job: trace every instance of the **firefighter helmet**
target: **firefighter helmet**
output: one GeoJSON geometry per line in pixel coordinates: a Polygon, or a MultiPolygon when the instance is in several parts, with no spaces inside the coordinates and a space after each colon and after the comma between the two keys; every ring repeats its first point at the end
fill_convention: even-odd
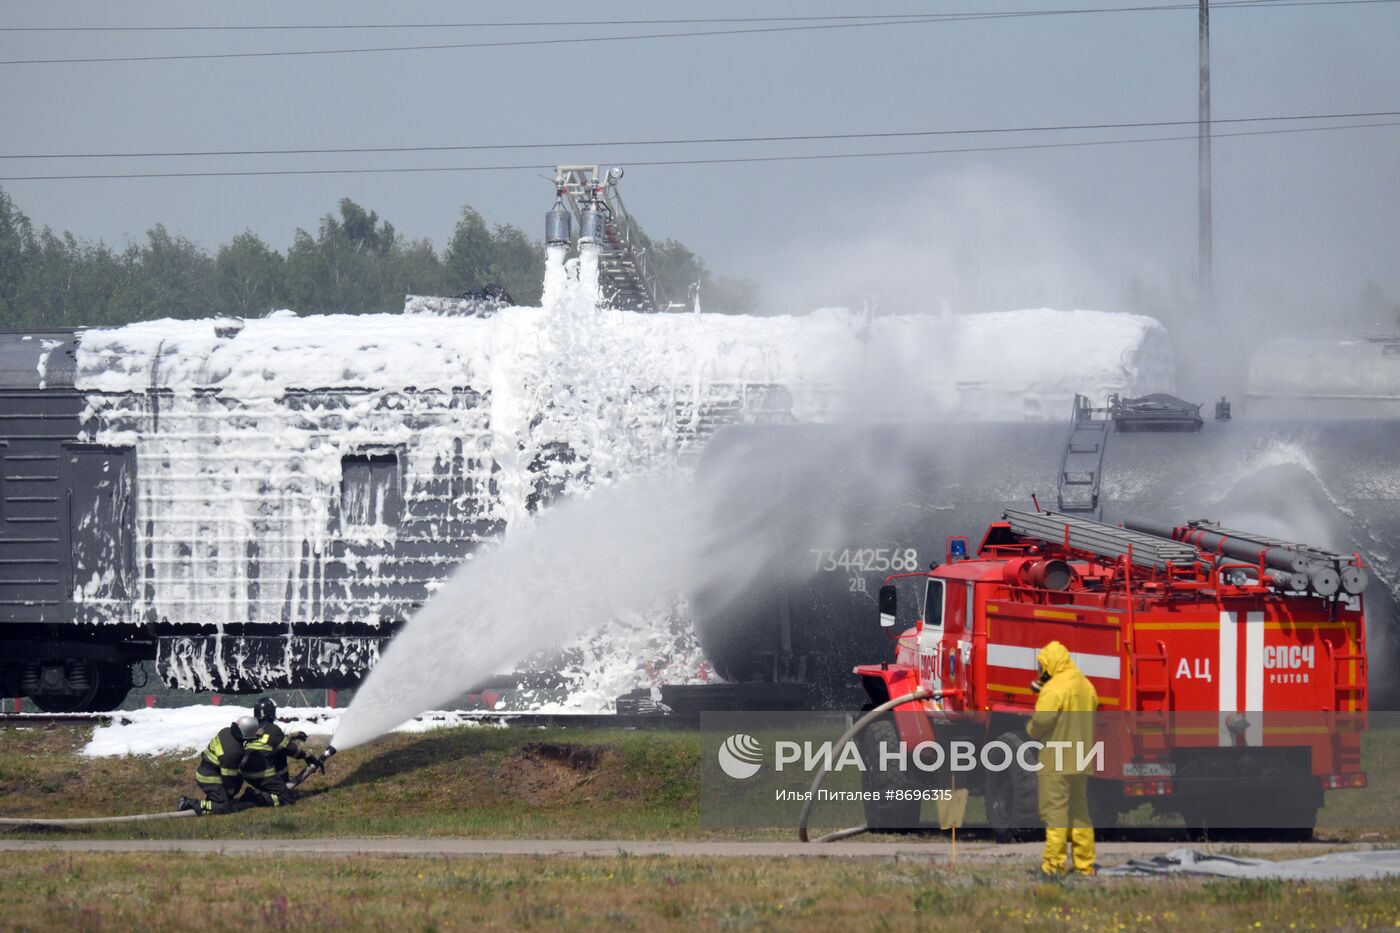
{"type": "Polygon", "coordinates": [[[242,716],[234,724],[237,731],[244,740],[249,740],[256,736],[259,731],[259,725],[256,719],[250,716],[242,716]]]}
{"type": "Polygon", "coordinates": [[[254,707],[254,716],[259,723],[270,723],[276,718],[276,703],[270,698],[265,697],[259,700],[254,707]]]}

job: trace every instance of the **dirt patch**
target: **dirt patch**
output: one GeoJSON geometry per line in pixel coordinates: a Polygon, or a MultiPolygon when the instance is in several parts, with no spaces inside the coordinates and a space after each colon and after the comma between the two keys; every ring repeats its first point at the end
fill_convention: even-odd
{"type": "Polygon", "coordinates": [[[615,749],[607,745],[580,745],[564,743],[529,743],[521,747],[521,756],[538,757],[567,765],[577,771],[591,771],[597,768],[605,756],[613,753],[615,749]]]}
{"type": "Polygon", "coordinates": [[[533,804],[549,804],[580,796],[594,783],[599,767],[615,750],[606,745],[578,745],[566,743],[531,743],[521,747],[517,754],[509,758],[508,779],[516,797],[533,804]]]}

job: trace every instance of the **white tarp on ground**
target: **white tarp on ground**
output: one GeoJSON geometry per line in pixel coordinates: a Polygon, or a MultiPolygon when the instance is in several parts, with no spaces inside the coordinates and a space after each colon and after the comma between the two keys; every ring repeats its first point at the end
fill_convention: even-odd
{"type": "MultiPolygon", "coordinates": [[[[200,753],[217,732],[242,716],[252,716],[251,707],[223,704],[116,711],[110,724],[99,726],[82,752],[87,757],[146,755],[192,755],[200,753]]],[[[286,733],[304,731],[314,746],[323,745],[333,732],[343,709],[320,707],[278,709],[278,723],[286,733]]],[[[395,732],[424,732],[439,728],[466,725],[475,722],[468,714],[452,711],[435,711],[424,713],[404,723],[395,732]]]]}
{"type": "Polygon", "coordinates": [[[1189,874],[1245,879],[1273,879],[1291,881],[1326,881],[1381,878],[1400,876],[1400,849],[1339,852],[1308,858],[1278,861],[1201,853],[1190,849],[1178,849],[1151,859],[1139,859],[1102,871],[1104,875],[1139,876],[1189,874]]]}

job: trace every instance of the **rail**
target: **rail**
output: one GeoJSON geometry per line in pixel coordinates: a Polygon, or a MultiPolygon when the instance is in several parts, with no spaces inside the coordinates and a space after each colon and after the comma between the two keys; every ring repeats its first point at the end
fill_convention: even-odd
{"type": "MultiPolygon", "coordinates": [[[[593,729],[606,728],[625,729],[661,729],[688,730],[699,729],[699,713],[635,714],[455,710],[422,714],[414,719],[421,721],[439,719],[446,724],[466,724],[593,729]]],[[[0,725],[40,726],[62,724],[80,725],[117,723],[129,724],[135,721],[126,711],[107,712],[37,713],[0,713],[0,725]]],[[[307,717],[307,721],[317,721],[318,717],[307,717]]]]}

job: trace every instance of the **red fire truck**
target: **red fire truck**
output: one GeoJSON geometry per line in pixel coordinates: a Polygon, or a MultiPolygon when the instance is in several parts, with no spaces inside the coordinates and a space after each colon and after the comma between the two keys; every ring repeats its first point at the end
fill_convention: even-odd
{"type": "MultiPolygon", "coordinates": [[[[1325,789],[1364,786],[1359,743],[1368,702],[1363,596],[1368,577],[1359,555],[1343,555],[1199,522],[1176,525],[1130,519],[1121,527],[1055,512],[1007,510],[970,556],[965,539],[949,540],[947,562],[924,573],[891,576],[880,592],[881,625],[894,627],[900,595],[922,598],[922,619],[896,637],[895,661],[856,667],[872,707],[925,688],[930,697],[903,704],[865,730],[863,743],[998,742],[1019,750],[1035,702],[1036,652],[1053,639],[1062,642],[1099,694],[1094,735],[1104,740],[1102,765],[1090,784],[1095,824],[1105,826],[1148,801],[1156,811],[1180,813],[1192,827],[1279,827],[1310,833],[1325,789]]],[[[1035,774],[1014,764],[999,771],[982,767],[963,775],[868,769],[865,789],[881,791],[866,809],[871,827],[917,826],[921,794],[884,792],[954,783],[986,797],[988,821],[1002,838],[1037,827],[1035,774]]]]}

